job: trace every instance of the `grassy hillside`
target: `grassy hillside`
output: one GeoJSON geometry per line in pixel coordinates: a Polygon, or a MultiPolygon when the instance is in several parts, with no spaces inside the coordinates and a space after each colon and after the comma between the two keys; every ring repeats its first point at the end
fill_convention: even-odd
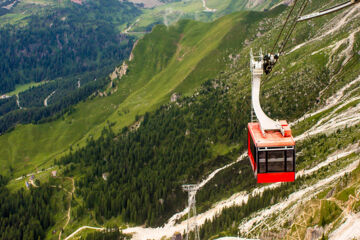
{"type": "Polygon", "coordinates": [[[37,167],[42,167],[45,162],[48,166],[56,156],[67,150],[69,146],[75,147],[84,143],[86,138],[90,136],[99,136],[101,129],[105,126],[107,121],[115,122],[115,131],[133,123],[136,116],[155,109],[159,105],[168,102],[172,93],[176,92],[185,95],[191,94],[204,81],[215,78],[222,70],[228,61],[229,49],[235,52],[241,49],[246,36],[256,34],[253,25],[262,18],[262,14],[242,12],[230,15],[211,23],[203,23],[186,20],[172,27],[159,26],[154,29],[152,33],[144,37],[137,45],[134,52],[134,60],[130,62],[128,74],[120,80],[116,81],[117,90],[113,95],[106,97],[100,97],[78,104],[73,113],[53,122],[35,125],[31,124],[17,127],[13,131],[0,136],[0,143],[2,144],[0,161],[7,167],[1,168],[2,173],[12,173],[17,176],[33,170],[37,167]]]}

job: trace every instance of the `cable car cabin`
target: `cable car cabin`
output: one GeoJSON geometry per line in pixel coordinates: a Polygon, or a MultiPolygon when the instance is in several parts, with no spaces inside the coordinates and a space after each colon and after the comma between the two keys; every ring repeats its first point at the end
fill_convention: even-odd
{"type": "Polygon", "coordinates": [[[284,135],[279,131],[266,131],[265,137],[260,128],[260,124],[257,122],[248,123],[248,154],[253,171],[258,183],[288,182],[293,182],[295,179],[295,142],[291,134],[291,130],[286,121],[279,121],[284,130],[284,135]]]}

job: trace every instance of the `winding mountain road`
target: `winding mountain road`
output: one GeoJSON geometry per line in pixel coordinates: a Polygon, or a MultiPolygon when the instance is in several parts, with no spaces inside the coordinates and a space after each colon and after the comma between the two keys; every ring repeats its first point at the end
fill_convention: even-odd
{"type": "Polygon", "coordinates": [[[47,107],[48,105],[48,100],[55,94],[56,90],[54,91],[49,95],[45,98],[44,102],[44,106],[47,107]]]}

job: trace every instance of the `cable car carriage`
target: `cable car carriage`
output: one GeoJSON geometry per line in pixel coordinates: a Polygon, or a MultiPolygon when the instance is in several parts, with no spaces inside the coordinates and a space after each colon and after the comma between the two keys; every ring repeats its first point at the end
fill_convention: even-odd
{"type": "Polygon", "coordinates": [[[253,122],[248,124],[248,154],[250,162],[258,183],[287,182],[291,182],[295,180],[295,142],[291,135],[291,131],[286,121],[280,121],[280,123],[284,129],[286,135],[282,135],[280,131],[267,131],[265,135],[262,133],[260,125],[258,122],[253,122]]]}
{"type": "Polygon", "coordinates": [[[257,179],[257,183],[290,182],[295,181],[295,142],[292,136],[290,127],[285,120],[279,121],[275,121],[271,119],[265,114],[261,108],[259,98],[261,78],[264,72],[263,65],[263,57],[260,52],[259,61],[255,61],[251,51],[251,59],[250,64],[252,76],[252,122],[248,123],[248,155],[254,174],[257,179]],[[256,115],[257,121],[253,121],[256,115]]]}

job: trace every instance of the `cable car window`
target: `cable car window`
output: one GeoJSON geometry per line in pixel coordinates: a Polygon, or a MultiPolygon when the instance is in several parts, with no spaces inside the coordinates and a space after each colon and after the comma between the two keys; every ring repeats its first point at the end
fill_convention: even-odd
{"type": "Polygon", "coordinates": [[[286,153],[287,154],[286,159],[287,163],[287,167],[286,171],[290,172],[294,171],[294,150],[287,150],[286,153]]]}
{"type": "Polygon", "coordinates": [[[265,173],[266,171],[266,152],[264,151],[260,151],[258,152],[259,156],[259,173],[265,173]]]}
{"type": "Polygon", "coordinates": [[[285,168],[285,160],[284,151],[268,151],[268,172],[284,172],[285,168]]]}

